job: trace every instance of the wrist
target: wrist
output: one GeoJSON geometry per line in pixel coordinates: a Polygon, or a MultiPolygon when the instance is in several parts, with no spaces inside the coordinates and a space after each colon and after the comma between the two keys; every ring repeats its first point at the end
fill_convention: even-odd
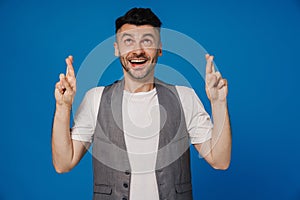
{"type": "Polygon", "coordinates": [[[224,100],[212,100],[211,103],[212,107],[216,106],[219,107],[227,107],[227,100],[226,99],[224,100]]]}
{"type": "Polygon", "coordinates": [[[72,105],[62,104],[56,103],[56,112],[70,112],[72,108],[72,105]]]}
{"type": "Polygon", "coordinates": [[[213,114],[214,113],[218,113],[222,112],[223,113],[226,109],[227,111],[227,101],[225,100],[221,101],[211,101],[211,106],[213,114]]]}

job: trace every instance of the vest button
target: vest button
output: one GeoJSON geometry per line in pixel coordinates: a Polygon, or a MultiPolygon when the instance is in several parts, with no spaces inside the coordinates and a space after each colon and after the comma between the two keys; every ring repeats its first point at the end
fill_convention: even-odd
{"type": "Polygon", "coordinates": [[[125,172],[126,175],[130,175],[130,173],[127,169],[125,172]]]}
{"type": "Polygon", "coordinates": [[[128,184],[126,183],[123,184],[124,188],[128,188],[128,184]]]}
{"type": "Polygon", "coordinates": [[[125,197],[123,197],[122,200],[127,200],[127,198],[125,197]]]}

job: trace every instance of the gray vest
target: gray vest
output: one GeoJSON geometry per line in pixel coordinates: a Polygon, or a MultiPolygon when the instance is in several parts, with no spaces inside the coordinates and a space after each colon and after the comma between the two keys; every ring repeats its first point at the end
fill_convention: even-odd
{"type": "MultiPolygon", "coordinates": [[[[122,127],[122,104],[124,85],[124,80],[115,83],[104,88],[100,104],[98,115],[96,128],[94,136],[93,153],[94,187],[93,200],[129,200],[131,173],[130,165],[126,148],[124,133],[122,127]]],[[[188,134],[183,111],[179,97],[175,87],[164,83],[156,79],[155,82],[160,108],[160,127],[159,144],[156,163],[156,170],[155,172],[158,186],[159,198],[162,200],[192,200],[192,191],[190,167],[190,156],[188,134]]]]}

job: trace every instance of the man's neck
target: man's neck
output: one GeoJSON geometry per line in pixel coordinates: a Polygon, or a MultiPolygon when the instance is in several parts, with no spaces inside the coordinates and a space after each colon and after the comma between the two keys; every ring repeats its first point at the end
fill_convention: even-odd
{"type": "Polygon", "coordinates": [[[124,77],[124,82],[125,80],[124,86],[124,90],[128,91],[132,93],[145,92],[152,91],[150,90],[154,89],[154,77],[149,78],[142,80],[136,80],[132,78],[125,76],[124,77]]]}

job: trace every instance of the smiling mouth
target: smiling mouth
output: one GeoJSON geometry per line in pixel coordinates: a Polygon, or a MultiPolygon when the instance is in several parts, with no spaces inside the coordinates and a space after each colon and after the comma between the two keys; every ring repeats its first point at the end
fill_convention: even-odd
{"type": "Polygon", "coordinates": [[[137,67],[142,66],[148,61],[148,59],[142,58],[143,59],[139,58],[137,59],[129,59],[129,61],[133,67],[137,67]]]}

